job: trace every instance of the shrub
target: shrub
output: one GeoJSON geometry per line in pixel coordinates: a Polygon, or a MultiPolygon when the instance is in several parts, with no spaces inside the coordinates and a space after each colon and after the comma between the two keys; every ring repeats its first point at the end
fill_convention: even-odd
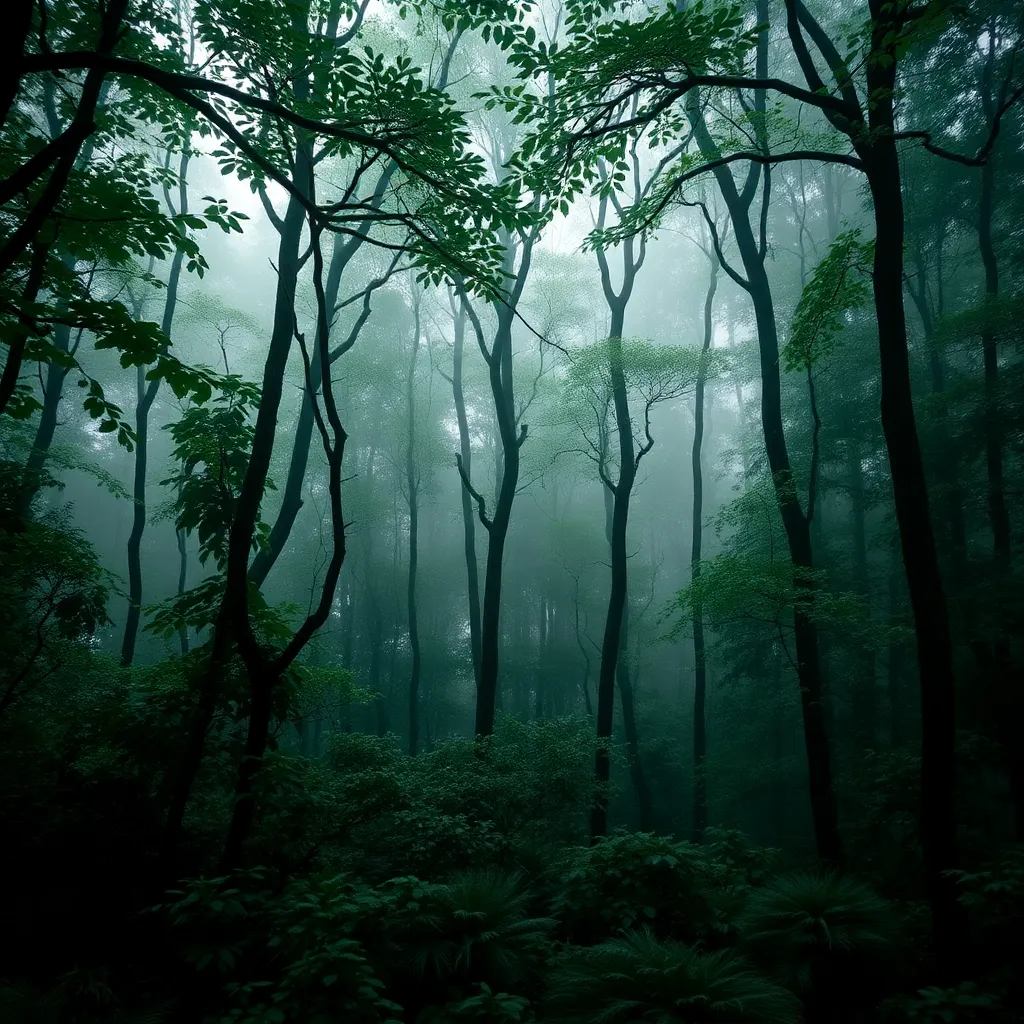
{"type": "Polygon", "coordinates": [[[757,963],[771,969],[778,980],[802,994],[811,1016],[817,1016],[824,1006],[868,1005],[877,999],[882,979],[888,967],[885,956],[897,950],[897,916],[895,908],[862,882],[833,874],[800,873],[778,877],[761,889],[754,891],[738,923],[746,949],[757,963]]]}
{"type": "Polygon", "coordinates": [[[699,846],[646,834],[622,834],[605,839],[593,846],[572,851],[553,910],[562,923],[567,938],[576,944],[589,945],[643,924],[659,937],[694,942],[711,938],[722,923],[714,895],[730,887],[730,873],[710,859],[699,846]]]}
{"type": "Polygon", "coordinates": [[[790,992],[755,972],[742,958],[730,951],[704,953],[679,942],[660,942],[646,928],[588,949],[575,950],[556,964],[551,981],[551,993],[544,1019],[569,1024],[666,1024],[670,1022],[727,1022],[731,1024],[797,1024],[800,1019],[800,1003],[790,992]]]}
{"type": "Polygon", "coordinates": [[[446,884],[432,887],[425,894],[422,908],[408,922],[402,936],[406,957],[420,974],[455,983],[485,983],[495,989],[523,985],[532,979],[548,947],[548,937],[555,925],[554,920],[530,916],[530,897],[519,875],[488,868],[459,874],[446,884]]]}

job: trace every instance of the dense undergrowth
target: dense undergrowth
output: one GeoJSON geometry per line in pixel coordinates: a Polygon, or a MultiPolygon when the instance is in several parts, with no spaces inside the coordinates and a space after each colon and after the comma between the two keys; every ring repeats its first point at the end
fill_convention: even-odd
{"type": "MultiPolygon", "coordinates": [[[[1021,997],[1019,924],[1024,906],[1024,851],[1010,847],[958,877],[965,916],[963,983],[936,986],[928,946],[928,915],[915,866],[851,864],[848,873],[823,873],[781,850],[759,847],[737,831],[709,829],[703,846],[662,835],[619,832],[592,847],[584,842],[592,789],[587,722],[567,719],[524,725],[508,717],[487,741],[450,740],[409,759],[392,738],[332,732],[322,757],[302,757],[286,720],[260,780],[259,811],[244,870],[222,875],[216,865],[239,738],[230,701],[221,709],[189,816],[177,875],[187,880],[170,883],[158,856],[169,781],[163,768],[181,753],[180,713],[191,700],[187,660],[129,672],[82,651],[73,678],[59,671],[3,722],[1,829],[7,894],[0,1018],[6,1022],[131,1022],[154,1021],[325,1024],[555,1021],[618,1024],[637,1022],[1010,1021],[1021,997]]],[[[893,789],[893,779],[872,762],[861,783],[893,789]]],[[[878,839],[879,822],[862,826],[878,839]]]]}

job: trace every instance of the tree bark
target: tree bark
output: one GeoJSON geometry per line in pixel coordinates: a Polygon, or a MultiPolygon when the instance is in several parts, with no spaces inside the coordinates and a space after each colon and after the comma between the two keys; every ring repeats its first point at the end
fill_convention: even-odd
{"type": "MultiPolygon", "coordinates": [[[[695,424],[691,455],[693,490],[691,530],[691,587],[698,587],[701,574],[703,519],[703,483],[702,450],[704,430],[706,374],[706,362],[713,340],[713,306],[718,283],[719,265],[717,254],[709,253],[710,273],[704,308],[704,333],[695,393],[694,418],[695,424]]],[[[694,595],[692,629],[695,671],[693,719],[693,799],[691,836],[694,843],[702,843],[708,820],[706,765],[707,751],[706,706],[707,677],[703,609],[699,595],[694,595]]]]}
{"type": "MultiPolygon", "coordinates": [[[[128,609],[122,641],[120,665],[127,668],[133,662],[141,614],[143,590],[141,563],[141,544],[146,524],[146,485],[148,461],[148,428],[149,414],[160,387],[160,379],[146,382],[146,367],[139,366],[137,372],[136,439],[133,490],[133,523],[127,544],[127,556],[129,579],[128,609]]],[[[169,273],[161,325],[162,332],[169,337],[176,308],[184,253],[179,250],[173,256],[169,273]]],[[[179,213],[187,213],[187,173],[190,157],[187,150],[181,155],[179,167],[179,213]]]]}
{"type": "MultiPolygon", "coordinates": [[[[481,633],[479,576],[475,540],[475,522],[471,496],[465,488],[460,488],[462,509],[464,552],[467,575],[467,591],[471,654],[475,682],[479,683],[481,659],[481,633]]],[[[462,464],[467,475],[471,478],[472,452],[463,386],[463,370],[466,323],[466,310],[461,304],[453,313],[454,331],[453,370],[452,377],[453,398],[458,424],[462,464]]]]}
{"type": "MultiPolygon", "coordinates": [[[[998,400],[999,374],[997,340],[991,324],[987,322],[982,334],[984,377],[984,420],[987,476],[988,480],[988,508],[993,537],[993,551],[997,578],[1005,576],[1010,566],[1011,554],[1011,529],[1004,488],[1003,449],[1003,432],[998,400]]],[[[996,195],[995,184],[995,156],[993,152],[982,167],[978,208],[978,232],[979,248],[985,275],[986,314],[991,312],[999,293],[999,267],[993,239],[992,223],[996,195]]],[[[986,128],[991,129],[994,114],[994,102],[991,93],[991,73],[996,47],[993,31],[990,25],[986,66],[981,89],[986,128]]]]}
{"type": "Polygon", "coordinates": [[[19,88],[25,43],[31,28],[33,9],[35,5],[33,0],[14,0],[13,7],[7,14],[7,25],[0,51],[2,62],[0,66],[0,129],[4,126],[16,99],[19,88]]]}
{"type": "MultiPolygon", "coordinates": [[[[762,424],[766,453],[794,572],[794,583],[800,597],[793,611],[795,658],[799,681],[811,811],[818,855],[826,864],[839,865],[844,861],[833,782],[830,746],[826,727],[818,633],[814,615],[815,586],[812,574],[814,565],[809,519],[803,512],[790,462],[782,413],[778,334],[773,299],[765,265],[767,242],[764,218],[760,222],[760,239],[756,239],[750,223],[751,206],[757,193],[758,175],[764,175],[762,191],[768,187],[768,169],[760,170],[752,164],[741,193],[728,166],[719,166],[713,171],[730,216],[746,279],[730,274],[749,293],[755,314],[760,362],[762,424]]],[[[690,101],[688,112],[695,139],[704,159],[717,159],[721,154],[708,129],[696,95],[690,101]]],[[[767,76],[767,31],[761,31],[757,47],[757,75],[767,76]]],[[[758,18],[764,24],[768,22],[766,1],[758,0],[758,18]]],[[[755,93],[755,102],[763,112],[765,104],[764,92],[755,93]]],[[[767,144],[762,129],[758,138],[763,148],[767,144]]]]}
{"type": "MultiPolygon", "coordinates": [[[[481,664],[477,692],[475,736],[492,735],[499,696],[500,620],[504,550],[520,471],[520,448],[526,437],[526,425],[517,429],[512,371],[512,324],[531,266],[535,234],[522,239],[520,261],[509,295],[503,303],[495,303],[497,326],[492,347],[487,351],[479,319],[467,298],[465,307],[488,365],[488,375],[499,432],[501,463],[493,518],[486,519],[485,502],[479,492],[471,493],[477,502],[479,517],[486,527],[488,540],[481,624],[481,664]]],[[[505,271],[511,276],[514,254],[511,239],[506,239],[505,271]]],[[[459,457],[464,488],[469,489],[469,479],[459,457]]]]}
{"type": "Polygon", "coordinates": [[[420,482],[415,460],[415,374],[420,340],[419,305],[417,299],[414,304],[416,320],[407,379],[407,413],[408,417],[406,455],[406,494],[409,511],[409,555],[407,585],[407,608],[411,661],[408,695],[409,737],[408,751],[410,756],[416,756],[419,739],[419,695],[421,676],[421,653],[416,600],[416,583],[418,563],[418,520],[419,510],[418,495],[420,482]]]}
{"type": "MultiPolygon", "coordinates": [[[[82,145],[95,129],[95,114],[100,101],[105,72],[94,68],[87,71],[74,118],[61,137],[49,145],[60,146],[60,154],[54,162],[48,179],[39,196],[22,221],[0,246],[0,277],[8,273],[13,265],[35,242],[40,231],[62,198],[82,145]]],[[[119,39],[129,0],[112,0],[103,12],[96,53],[106,56],[112,52],[119,39]]],[[[20,353],[12,343],[0,385],[0,414],[6,409],[19,373],[24,345],[22,340],[20,353]]],[[[27,180],[23,187],[35,183],[27,180]]]]}
{"type": "Polygon", "coordinates": [[[853,139],[864,166],[874,204],[876,236],[873,281],[881,370],[881,419],[889,459],[896,516],[916,633],[921,698],[922,840],[929,885],[937,959],[942,970],[955,970],[959,920],[956,886],[946,874],[956,863],[956,821],[954,809],[956,706],[951,634],[930,510],[930,505],[913,404],[903,295],[905,230],[900,163],[894,132],[894,92],[896,85],[896,59],[889,41],[894,27],[890,9],[883,0],[870,0],[873,51],[891,56],[889,61],[868,61],[866,72],[871,103],[870,134],[853,139]]]}
{"type": "Polygon", "coordinates": [[[620,332],[609,337],[609,359],[620,454],[618,479],[614,485],[611,527],[611,581],[599,668],[597,710],[597,749],[595,759],[595,779],[599,788],[591,814],[591,842],[595,841],[607,833],[607,787],[610,777],[610,746],[614,714],[615,674],[620,654],[623,617],[628,588],[627,565],[627,534],[629,499],[635,478],[634,447],[622,358],[621,325],[620,332]]]}

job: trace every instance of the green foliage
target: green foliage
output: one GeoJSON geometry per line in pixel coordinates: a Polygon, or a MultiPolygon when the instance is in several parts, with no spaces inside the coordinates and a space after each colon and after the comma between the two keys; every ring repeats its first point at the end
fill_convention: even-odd
{"type": "Polygon", "coordinates": [[[49,510],[42,518],[15,519],[21,478],[19,471],[0,474],[0,483],[15,489],[0,498],[0,509],[11,509],[12,516],[0,522],[0,560],[4,568],[0,583],[0,602],[6,617],[5,629],[0,634],[0,715],[43,684],[66,663],[78,660],[99,627],[108,624],[107,601],[117,589],[115,576],[103,567],[95,551],[83,533],[72,525],[68,509],[49,510]]]}
{"type": "Polygon", "coordinates": [[[445,884],[430,888],[402,938],[411,964],[417,972],[453,983],[486,983],[495,988],[524,984],[533,976],[548,951],[548,935],[557,923],[553,919],[530,917],[529,910],[530,895],[518,873],[507,874],[495,868],[483,868],[457,874],[445,884]]]}
{"type": "Polygon", "coordinates": [[[531,1003],[523,997],[503,992],[493,992],[486,983],[479,983],[474,994],[448,1003],[443,1007],[428,1007],[417,1018],[417,1024],[457,1024],[464,1021],[474,1021],[480,1024],[517,1024],[526,1018],[531,1003]]]}
{"type": "Polygon", "coordinates": [[[869,301],[871,292],[866,272],[873,260],[874,242],[861,242],[861,231],[857,229],[839,234],[815,269],[805,287],[795,310],[789,339],[781,353],[786,370],[810,368],[827,358],[837,343],[837,337],[845,325],[848,314],[869,301]]]}
{"type": "Polygon", "coordinates": [[[661,1024],[665,1022],[701,1021],[734,1024],[797,1024],[801,1018],[799,1003],[791,993],[756,973],[748,963],[733,952],[706,953],[679,942],[661,942],[646,928],[585,950],[572,950],[554,965],[549,1003],[544,1019],[569,1024],[661,1024]]]}
{"type": "Polygon", "coordinates": [[[345,863],[374,879],[414,873],[434,880],[488,861],[512,861],[538,844],[583,836],[592,785],[590,737],[586,724],[580,721],[545,721],[526,725],[501,717],[494,736],[485,741],[450,740],[410,760],[392,740],[340,733],[331,738],[327,759],[340,774],[347,804],[359,824],[346,843],[345,863]]]}
{"type": "MultiPolygon", "coordinates": [[[[180,420],[167,426],[174,443],[172,456],[180,465],[178,471],[160,483],[175,488],[175,526],[189,534],[196,532],[199,540],[200,561],[203,565],[212,557],[218,570],[223,570],[227,561],[228,540],[236,503],[247,469],[254,431],[250,413],[259,401],[259,390],[235,377],[226,377],[221,384],[226,384],[209,405],[194,405],[185,410],[180,420]]],[[[268,542],[269,526],[258,522],[253,542],[257,549],[268,542]]],[[[266,487],[274,489],[273,481],[267,480],[266,487]]]]}
{"type": "Polygon", "coordinates": [[[651,835],[623,833],[571,852],[553,909],[570,941],[580,944],[589,944],[643,924],[660,937],[672,937],[692,942],[711,939],[727,925],[720,912],[718,898],[741,881],[698,846],[651,835]]]}
{"type": "Polygon", "coordinates": [[[180,937],[182,956],[198,971],[217,976],[213,986],[220,991],[221,1012],[211,1020],[266,1024],[298,1019],[331,1024],[336,1021],[378,1022],[394,1019],[401,1009],[382,994],[383,985],[370,964],[363,943],[354,936],[365,916],[388,906],[361,886],[339,876],[297,881],[275,895],[269,875],[260,868],[233,877],[195,880],[188,888],[171,894],[175,901],[154,909],[166,916],[180,937]]]}
{"type": "Polygon", "coordinates": [[[758,961],[774,966],[788,983],[806,989],[823,982],[822,973],[827,968],[831,983],[836,983],[838,971],[846,968],[854,978],[865,962],[883,957],[892,952],[898,942],[898,921],[893,907],[880,897],[867,885],[848,876],[803,874],[781,875],[753,893],[738,923],[746,947],[758,961]]]}
{"type": "Polygon", "coordinates": [[[915,997],[892,1000],[888,1006],[892,1020],[921,1022],[925,1024],[966,1024],[972,1022],[1000,1019],[999,1011],[1006,1009],[999,994],[986,989],[971,981],[965,981],[956,986],[945,988],[934,986],[920,989],[915,997]]]}

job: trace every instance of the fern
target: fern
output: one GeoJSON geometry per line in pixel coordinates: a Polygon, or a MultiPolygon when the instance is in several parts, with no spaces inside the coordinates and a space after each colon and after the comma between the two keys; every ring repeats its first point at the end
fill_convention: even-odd
{"type": "Polygon", "coordinates": [[[727,1022],[731,1024],[796,1024],[801,1019],[799,1002],[791,993],[759,974],[734,952],[703,953],[679,942],[660,942],[646,929],[592,948],[572,952],[554,967],[547,1020],[571,1024],[683,1024],[687,1022],[727,1022]]]}

